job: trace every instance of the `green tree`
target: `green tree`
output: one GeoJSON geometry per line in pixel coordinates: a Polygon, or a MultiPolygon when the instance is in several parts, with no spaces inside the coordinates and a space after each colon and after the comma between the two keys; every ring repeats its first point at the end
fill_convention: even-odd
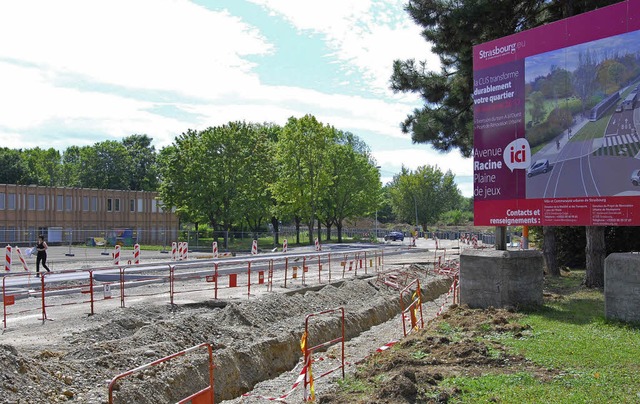
{"type": "Polygon", "coordinates": [[[156,191],[158,188],[158,170],[156,161],[157,155],[155,148],[151,143],[153,139],[145,135],[140,135],[134,134],[123,139],[122,143],[128,154],[131,165],[128,171],[128,189],[135,190],[156,191]]]}
{"type": "Polygon", "coordinates": [[[0,161],[2,162],[0,165],[0,183],[9,184],[24,184],[22,181],[25,175],[25,166],[21,155],[22,151],[21,150],[11,149],[4,147],[0,148],[0,161]]]}
{"type": "Polygon", "coordinates": [[[400,173],[395,176],[390,186],[390,194],[394,211],[399,219],[407,223],[419,225],[426,229],[428,224],[435,224],[444,212],[460,208],[462,199],[460,192],[454,182],[455,176],[449,171],[445,174],[437,167],[427,165],[419,167],[414,172],[403,167],[400,173]]]}
{"type": "Polygon", "coordinates": [[[125,190],[129,189],[129,171],[131,167],[131,159],[126,149],[121,142],[111,140],[96,143],[92,146],[85,146],[80,149],[80,163],[79,178],[81,187],[88,188],[108,189],[125,190]]]}
{"type": "Polygon", "coordinates": [[[63,153],[62,157],[61,178],[61,184],[68,187],[81,187],[80,173],[82,168],[81,159],[82,161],[81,148],[77,146],[69,146],[63,153]]]}
{"type": "MultiPolygon", "coordinates": [[[[277,143],[275,157],[277,172],[275,180],[271,185],[271,190],[278,204],[278,209],[282,215],[291,215],[295,217],[298,230],[300,222],[306,224],[308,229],[309,243],[313,243],[314,226],[317,219],[324,194],[333,182],[329,173],[327,161],[331,145],[335,142],[336,133],[334,129],[319,122],[311,114],[300,118],[291,117],[283,128],[281,135],[277,143]]],[[[299,231],[297,237],[299,243],[299,231]]]]}
{"type": "Polygon", "coordinates": [[[545,118],[544,99],[543,94],[539,91],[534,91],[529,95],[530,101],[530,112],[533,123],[536,124],[540,122],[545,118]]]}
{"type": "Polygon", "coordinates": [[[23,179],[24,183],[46,186],[54,186],[61,185],[61,156],[59,152],[53,148],[43,149],[38,147],[31,149],[25,149],[21,156],[24,163],[25,171],[23,179]]]}
{"type": "MultiPolygon", "coordinates": [[[[209,225],[215,230],[231,230],[233,225],[245,219],[248,212],[247,204],[243,200],[250,193],[263,194],[256,182],[264,177],[265,168],[268,164],[268,148],[264,145],[265,134],[257,130],[255,125],[244,122],[231,122],[222,126],[209,128],[200,132],[190,130],[175,139],[174,144],[163,149],[160,154],[161,179],[160,194],[165,202],[191,218],[198,217],[206,218],[209,225]]],[[[268,206],[262,206],[263,211],[268,213],[268,206]]],[[[225,247],[229,244],[225,232],[225,247]]]]}
{"type": "Polygon", "coordinates": [[[370,156],[368,147],[353,134],[337,131],[336,137],[337,142],[331,146],[327,157],[328,167],[330,171],[332,184],[324,195],[321,207],[321,216],[327,229],[327,240],[331,240],[331,228],[335,224],[338,234],[338,242],[342,242],[342,235],[343,223],[346,218],[360,216],[366,216],[372,213],[376,208],[377,202],[380,198],[381,188],[379,174],[375,163],[370,156]]]}

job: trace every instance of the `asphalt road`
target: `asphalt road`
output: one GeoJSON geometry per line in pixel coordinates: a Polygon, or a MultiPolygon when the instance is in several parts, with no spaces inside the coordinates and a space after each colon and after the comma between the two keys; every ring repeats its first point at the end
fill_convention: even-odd
{"type": "MultiPolygon", "coordinates": [[[[630,175],[633,170],[640,168],[640,153],[635,154],[631,145],[640,140],[637,134],[636,125],[640,125],[640,108],[615,113],[611,116],[602,138],[578,141],[568,139],[568,135],[564,133],[559,137],[560,148],[553,142],[547,145],[532,157],[533,161],[547,158],[551,165],[551,170],[526,179],[527,198],[590,197],[624,195],[640,195],[640,187],[633,186],[630,180],[630,175]]],[[[572,133],[576,133],[587,122],[583,121],[577,124],[572,133]]]]}

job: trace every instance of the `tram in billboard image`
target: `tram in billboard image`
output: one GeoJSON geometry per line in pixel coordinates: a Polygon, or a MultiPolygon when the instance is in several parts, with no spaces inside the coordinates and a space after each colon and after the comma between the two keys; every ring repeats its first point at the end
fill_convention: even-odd
{"type": "Polygon", "coordinates": [[[589,120],[593,122],[599,119],[612,107],[620,100],[620,94],[618,90],[616,92],[601,101],[595,106],[590,110],[589,120]]]}

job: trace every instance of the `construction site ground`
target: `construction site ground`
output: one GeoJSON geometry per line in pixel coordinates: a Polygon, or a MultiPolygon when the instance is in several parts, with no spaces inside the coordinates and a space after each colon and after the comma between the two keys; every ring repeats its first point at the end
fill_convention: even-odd
{"type": "MultiPolygon", "coordinates": [[[[310,278],[306,285],[290,283],[285,290],[282,278],[274,275],[273,292],[262,288],[252,289],[251,296],[226,289],[216,301],[209,291],[184,293],[170,306],[167,294],[148,295],[132,293],[123,309],[117,299],[102,301],[94,315],[88,315],[87,305],[65,305],[67,296],[53,297],[47,320],[43,321],[37,311],[24,315],[11,316],[0,340],[0,403],[53,403],[58,402],[109,403],[108,386],[113,377],[123,372],[205,342],[213,345],[216,402],[265,402],[266,398],[281,398],[287,402],[302,402],[304,391],[301,385],[292,390],[302,368],[300,341],[307,315],[335,308],[345,308],[345,349],[346,373],[354,372],[358,364],[392,341],[403,340],[403,319],[400,313],[399,290],[389,285],[395,281],[401,287],[415,279],[421,282],[423,293],[423,318],[426,323],[451,303],[451,277],[434,273],[434,260],[438,257],[432,240],[421,240],[411,252],[385,257],[384,271],[343,278],[337,276],[330,284],[314,285],[310,278]]],[[[171,362],[139,372],[118,383],[114,388],[113,403],[149,403],[176,402],[205,387],[208,381],[207,352],[200,349],[171,362]]],[[[341,372],[336,371],[323,378],[317,377],[340,364],[341,354],[339,344],[316,354],[312,366],[315,377],[315,395],[329,397],[341,372]]],[[[311,324],[309,343],[316,344],[339,336],[340,322],[337,316],[330,315],[326,318],[320,317],[311,324]]],[[[64,249],[51,251],[52,269],[86,268],[100,264],[81,250],[75,252],[75,259],[64,259],[64,249]]],[[[461,247],[456,241],[449,245],[448,258],[455,258],[461,247]]],[[[395,245],[403,249],[409,247],[406,241],[395,245]]],[[[189,284],[183,284],[184,291],[191,290],[189,284]]],[[[146,259],[167,259],[153,256],[146,259]]]]}

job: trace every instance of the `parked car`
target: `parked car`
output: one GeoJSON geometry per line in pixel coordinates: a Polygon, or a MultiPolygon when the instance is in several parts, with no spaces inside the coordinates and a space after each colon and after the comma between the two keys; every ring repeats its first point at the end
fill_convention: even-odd
{"type": "Polygon", "coordinates": [[[634,186],[638,186],[640,183],[640,169],[635,169],[631,174],[631,181],[634,186]]]}
{"type": "Polygon", "coordinates": [[[548,172],[550,169],[549,161],[546,159],[541,159],[543,160],[538,160],[533,163],[529,168],[528,171],[528,177],[531,177],[538,174],[548,172]]]}
{"type": "Polygon", "coordinates": [[[387,241],[403,241],[404,239],[404,234],[401,232],[395,231],[393,231],[384,236],[384,240],[387,241]]]}
{"type": "Polygon", "coordinates": [[[615,111],[616,112],[621,112],[623,111],[623,107],[622,104],[620,104],[616,106],[615,111]]]}

